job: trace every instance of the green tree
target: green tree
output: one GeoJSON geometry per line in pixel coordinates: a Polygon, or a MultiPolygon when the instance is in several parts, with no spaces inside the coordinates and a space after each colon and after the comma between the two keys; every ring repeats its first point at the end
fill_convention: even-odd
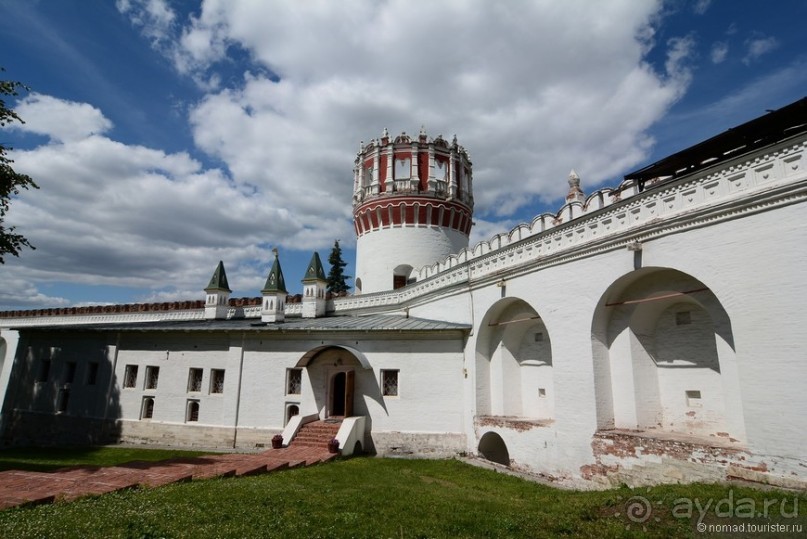
{"type": "Polygon", "coordinates": [[[331,266],[327,278],[327,291],[333,294],[338,294],[347,293],[351,287],[346,284],[346,280],[351,277],[344,275],[344,269],[347,264],[342,258],[342,251],[338,240],[335,240],[333,248],[329,256],[328,261],[331,266]]]}
{"type": "MultiPolygon", "coordinates": [[[[15,172],[11,165],[14,161],[7,157],[7,152],[13,149],[0,142],[0,264],[5,264],[4,255],[9,254],[19,257],[19,251],[24,247],[34,248],[24,236],[15,233],[15,227],[5,227],[5,217],[12,196],[18,195],[21,189],[38,188],[35,182],[27,175],[15,172]]],[[[22,83],[15,81],[0,80],[0,129],[15,121],[25,123],[15,112],[6,106],[5,96],[16,97],[19,89],[28,90],[22,83]]],[[[5,71],[1,67],[0,71],[5,71]]]]}

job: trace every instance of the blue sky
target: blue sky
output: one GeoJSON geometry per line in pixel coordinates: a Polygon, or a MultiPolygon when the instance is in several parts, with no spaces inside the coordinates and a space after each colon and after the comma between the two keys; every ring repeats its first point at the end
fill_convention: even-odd
{"type": "Polygon", "coordinates": [[[121,0],[114,2],[0,0],[0,62],[6,79],[23,81],[32,90],[12,104],[27,123],[0,132],[1,142],[14,147],[15,168],[34,177],[42,189],[21,193],[6,218],[38,248],[1,266],[0,310],[199,299],[219,259],[224,261],[234,296],[258,296],[271,264],[271,247],[278,247],[290,292],[299,292],[305,265],[316,249],[325,261],[335,238],[340,240],[352,272],[355,240],[351,224],[352,166],[360,141],[378,137],[382,131],[415,133],[423,124],[430,136],[455,134],[474,160],[475,221],[471,244],[544,212],[556,212],[568,187],[566,177],[572,167],[581,175],[584,192],[618,184],[623,174],[807,95],[807,2],[782,0],[774,4],[733,0],[648,2],[637,0],[496,3],[471,0],[437,2],[387,1],[304,2],[121,0]]]}

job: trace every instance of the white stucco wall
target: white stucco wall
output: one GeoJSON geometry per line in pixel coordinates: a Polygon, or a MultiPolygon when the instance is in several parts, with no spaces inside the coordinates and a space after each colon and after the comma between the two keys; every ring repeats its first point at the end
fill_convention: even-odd
{"type": "Polygon", "coordinates": [[[389,290],[393,289],[393,272],[397,266],[408,265],[415,270],[434,263],[453,253],[457,253],[468,245],[468,236],[451,228],[433,227],[396,226],[373,231],[358,238],[356,248],[356,269],[355,279],[360,280],[362,294],[389,290]]]}

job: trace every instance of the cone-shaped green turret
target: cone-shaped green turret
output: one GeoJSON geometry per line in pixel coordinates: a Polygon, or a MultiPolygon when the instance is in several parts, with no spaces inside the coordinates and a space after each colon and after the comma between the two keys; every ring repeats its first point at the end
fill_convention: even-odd
{"type": "Polygon", "coordinates": [[[327,281],[325,274],[318,252],[314,252],[314,253],[306,271],[305,276],[302,280],[303,283],[318,281],[327,281]]]}
{"type": "Polygon", "coordinates": [[[280,292],[287,293],[285,282],[281,267],[279,261],[277,249],[273,249],[273,251],[275,258],[264,287],[262,291],[263,294],[280,292]]]}
{"type": "Polygon", "coordinates": [[[222,261],[219,261],[218,265],[212,276],[208,286],[204,289],[206,292],[221,291],[231,292],[228,283],[224,266],[222,261]]]}

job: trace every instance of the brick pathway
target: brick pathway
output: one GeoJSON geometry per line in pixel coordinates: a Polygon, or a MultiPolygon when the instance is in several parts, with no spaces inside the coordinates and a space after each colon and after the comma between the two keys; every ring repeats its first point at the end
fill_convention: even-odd
{"type": "Polygon", "coordinates": [[[269,450],[258,454],[230,454],[212,455],[190,458],[179,458],[161,461],[136,461],[112,467],[93,467],[89,466],[66,468],[49,473],[11,470],[0,472],[0,509],[26,504],[50,503],[59,500],[72,500],[84,496],[101,494],[134,487],[155,487],[175,482],[209,478],[254,475],[330,461],[336,456],[321,445],[317,447],[293,445],[285,448],[269,450]]]}

